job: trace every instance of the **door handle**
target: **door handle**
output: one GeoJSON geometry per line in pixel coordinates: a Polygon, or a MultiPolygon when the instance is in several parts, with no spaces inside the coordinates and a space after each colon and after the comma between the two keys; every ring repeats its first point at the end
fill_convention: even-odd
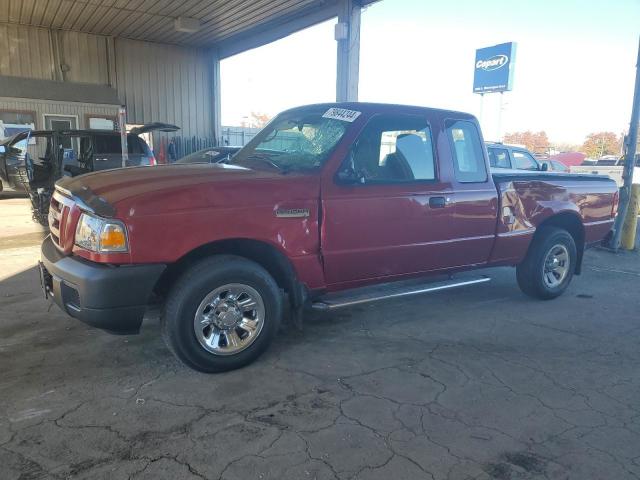
{"type": "Polygon", "coordinates": [[[429,207],[432,208],[443,208],[448,204],[450,200],[447,198],[443,196],[435,196],[429,198],[429,207]]]}

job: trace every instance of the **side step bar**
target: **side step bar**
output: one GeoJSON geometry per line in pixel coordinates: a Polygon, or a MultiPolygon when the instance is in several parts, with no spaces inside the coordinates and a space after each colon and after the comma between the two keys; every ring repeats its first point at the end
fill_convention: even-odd
{"type": "Polygon", "coordinates": [[[320,298],[311,304],[311,308],[315,310],[327,311],[382,300],[407,296],[450,289],[488,282],[492,278],[485,276],[477,276],[454,279],[453,278],[443,281],[417,284],[416,282],[389,283],[370,287],[364,287],[344,292],[332,293],[320,298]]]}

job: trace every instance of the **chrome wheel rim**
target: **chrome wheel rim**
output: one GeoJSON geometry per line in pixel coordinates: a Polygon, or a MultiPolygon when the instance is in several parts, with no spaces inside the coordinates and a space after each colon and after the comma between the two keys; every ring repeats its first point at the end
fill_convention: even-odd
{"type": "Polygon", "coordinates": [[[199,343],[207,351],[216,355],[234,355],[249,347],[261,333],[264,324],[265,308],[261,295],[252,287],[242,284],[226,284],[208,293],[197,308],[194,320],[194,332],[199,343]]]}
{"type": "Polygon", "coordinates": [[[550,249],[545,259],[544,263],[543,280],[545,285],[550,288],[556,288],[564,281],[568,274],[570,266],[570,261],[568,249],[563,244],[557,244],[550,249]]]}

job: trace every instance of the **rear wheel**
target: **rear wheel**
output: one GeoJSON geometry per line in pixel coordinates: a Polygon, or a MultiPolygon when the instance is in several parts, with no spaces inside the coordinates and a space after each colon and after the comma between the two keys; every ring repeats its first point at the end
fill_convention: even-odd
{"type": "Polygon", "coordinates": [[[223,255],[205,259],[191,268],[178,280],[169,293],[161,322],[163,337],[170,350],[182,361],[190,367],[203,372],[219,372],[236,369],[249,364],[265,351],[277,331],[282,313],[282,295],[276,283],[266,270],[254,262],[240,257],[223,255]]]}
{"type": "Polygon", "coordinates": [[[555,227],[543,227],[536,235],[523,262],[517,266],[516,271],[518,284],[523,292],[532,297],[542,299],[550,299],[555,298],[563,293],[571,281],[576,266],[577,256],[576,246],[573,237],[565,230],[555,227]]]}

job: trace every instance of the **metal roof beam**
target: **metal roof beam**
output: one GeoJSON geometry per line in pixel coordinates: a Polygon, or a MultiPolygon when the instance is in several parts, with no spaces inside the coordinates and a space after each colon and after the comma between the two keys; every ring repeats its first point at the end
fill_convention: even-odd
{"type": "Polygon", "coordinates": [[[340,0],[339,5],[338,24],[336,25],[337,59],[336,100],[339,102],[353,102],[358,100],[359,69],[360,39],[361,7],[359,3],[355,0],[340,0]]]}

